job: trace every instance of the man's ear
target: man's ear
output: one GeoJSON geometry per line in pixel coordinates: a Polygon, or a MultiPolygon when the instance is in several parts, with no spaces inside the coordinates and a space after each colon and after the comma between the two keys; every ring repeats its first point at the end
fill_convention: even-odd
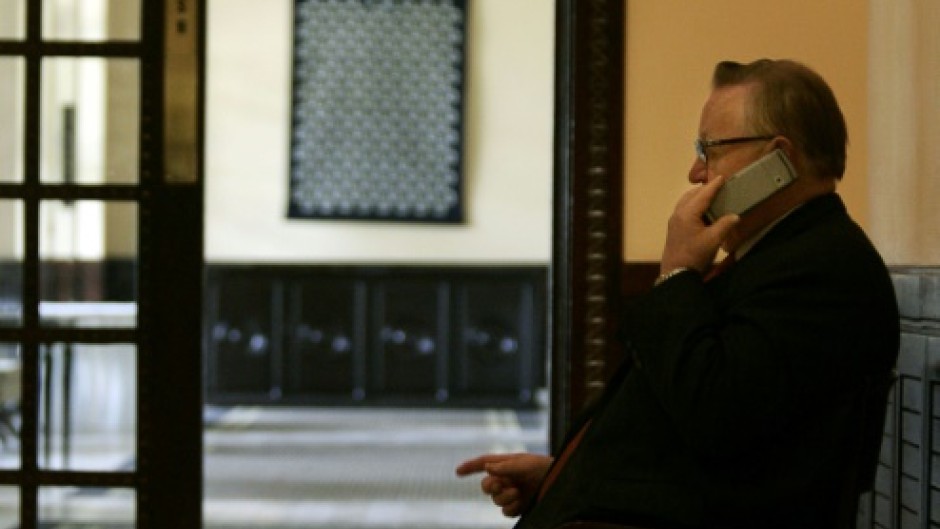
{"type": "Polygon", "coordinates": [[[794,166],[798,174],[803,174],[805,168],[803,164],[804,161],[793,142],[787,137],[778,135],[771,140],[768,148],[769,152],[780,148],[787,156],[787,157],[794,166]]]}
{"type": "Polygon", "coordinates": [[[778,135],[772,139],[769,146],[770,150],[781,149],[791,160],[795,159],[797,155],[795,147],[792,141],[787,137],[778,135]]]}

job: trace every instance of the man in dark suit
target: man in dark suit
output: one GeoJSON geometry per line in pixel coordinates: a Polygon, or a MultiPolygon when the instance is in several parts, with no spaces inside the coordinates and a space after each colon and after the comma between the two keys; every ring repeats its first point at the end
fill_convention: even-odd
{"type": "Polygon", "coordinates": [[[547,529],[571,520],[596,520],[666,528],[833,528],[842,511],[847,472],[858,456],[858,424],[864,414],[866,382],[891,371],[899,348],[899,319],[892,285],[885,265],[861,229],[850,219],[835,189],[844,172],[847,137],[844,119],[830,88],[816,73],[796,62],[763,60],[748,64],[721,62],[715,69],[712,92],[701,113],[696,159],[688,175],[694,187],[680,198],[669,221],[659,277],[651,291],[629,304],[621,323],[627,360],[598,404],[574,427],[562,451],[555,458],[533,454],[486,455],[460,464],[457,475],[485,472],[481,487],[508,516],[522,515],[516,528],[547,529]],[[702,216],[727,178],[777,148],[793,163],[798,179],[742,215],[726,215],[710,225],[702,216]],[[719,248],[734,258],[734,265],[712,279],[719,248]]]}

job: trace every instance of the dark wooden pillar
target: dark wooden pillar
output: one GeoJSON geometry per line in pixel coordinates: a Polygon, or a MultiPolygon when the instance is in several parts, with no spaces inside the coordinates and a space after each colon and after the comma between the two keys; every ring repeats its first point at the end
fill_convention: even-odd
{"type": "Polygon", "coordinates": [[[552,289],[552,444],[557,446],[575,414],[602,391],[618,355],[615,343],[622,255],[623,211],[624,70],[625,0],[558,0],[556,42],[556,98],[554,232],[552,289]]]}

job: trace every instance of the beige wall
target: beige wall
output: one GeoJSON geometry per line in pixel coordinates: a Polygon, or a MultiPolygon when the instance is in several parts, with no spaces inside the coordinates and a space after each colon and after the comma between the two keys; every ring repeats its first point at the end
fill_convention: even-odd
{"type": "Polygon", "coordinates": [[[625,258],[632,261],[658,260],[669,214],[677,197],[687,188],[686,174],[694,158],[692,143],[696,136],[700,108],[708,93],[710,75],[715,63],[725,59],[747,61],[763,57],[796,59],[819,71],[829,82],[841,104],[849,126],[850,143],[848,168],[840,190],[854,218],[866,227],[869,214],[866,145],[867,140],[868,2],[856,0],[794,0],[770,3],[751,0],[710,0],[702,3],[685,0],[627,1],[626,209],[625,258]]]}
{"type": "Polygon", "coordinates": [[[936,147],[940,134],[940,34],[936,29],[940,23],[940,2],[924,2],[920,0],[871,0],[870,55],[869,144],[871,213],[872,237],[890,264],[937,266],[940,262],[940,211],[937,207],[937,198],[940,194],[940,150],[936,147]]]}
{"type": "Polygon", "coordinates": [[[291,220],[286,219],[289,141],[291,15],[290,0],[265,0],[263,9],[257,0],[209,0],[208,22],[206,256],[209,261],[388,262],[549,262],[550,257],[554,36],[554,3],[549,0],[476,0],[470,3],[469,61],[466,121],[465,165],[467,224],[458,226],[291,220]]]}

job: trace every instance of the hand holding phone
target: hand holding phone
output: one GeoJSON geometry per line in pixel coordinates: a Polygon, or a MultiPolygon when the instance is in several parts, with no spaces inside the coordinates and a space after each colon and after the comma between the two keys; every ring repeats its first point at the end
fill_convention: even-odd
{"type": "Polygon", "coordinates": [[[733,213],[740,215],[745,213],[775,193],[791,184],[798,177],[784,151],[776,149],[743,169],[729,178],[716,195],[705,215],[707,222],[713,222],[724,215],[733,213]]]}
{"type": "Polygon", "coordinates": [[[691,187],[679,198],[667,224],[667,233],[660,262],[660,273],[667,273],[679,268],[691,268],[704,273],[712,264],[717,252],[739,221],[737,216],[728,215],[718,219],[711,225],[702,224],[706,211],[718,192],[729,179],[727,175],[720,175],[699,186],[691,187]]]}

